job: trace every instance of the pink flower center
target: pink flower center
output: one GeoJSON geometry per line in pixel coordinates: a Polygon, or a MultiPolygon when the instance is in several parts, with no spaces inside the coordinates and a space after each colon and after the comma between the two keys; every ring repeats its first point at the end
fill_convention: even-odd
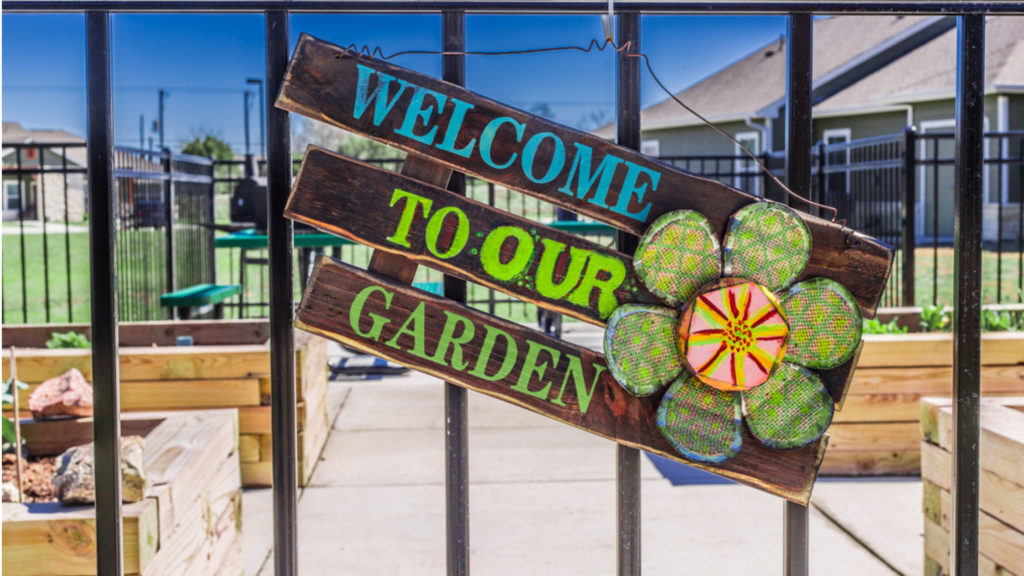
{"type": "Polygon", "coordinates": [[[750,389],[766,382],[785,354],[788,325],[776,299],[772,293],[755,282],[732,278],[702,291],[686,307],[680,321],[678,345],[690,371],[704,383],[717,389],[733,391],[750,389]]]}

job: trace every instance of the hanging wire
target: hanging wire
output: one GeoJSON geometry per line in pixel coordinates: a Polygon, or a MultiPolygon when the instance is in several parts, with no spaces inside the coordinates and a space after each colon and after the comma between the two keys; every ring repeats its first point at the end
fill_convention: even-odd
{"type": "Polygon", "coordinates": [[[705,124],[737,146],[759,167],[762,172],[791,197],[814,207],[831,212],[831,223],[840,223],[845,229],[845,220],[837,221],[838,211],[835,207],[812,201],[793,191],[769,170],[759,157],[745,145],[684,102],[669,90],[656,74],[647,54],[642,52],[636,53],[629,52],[631,45],[630,40],[618,46],[610,36],[610,17],[604,28],[606,37],[604,40],[592,39],[587,46],[571,45],[529,49],[498,51],[448,51],[426,50],[404,50],[385,55],[379,46],[371,48],[367,45],[350,44],[345,50],[362,56],[384,60],[391,60],[398,57],[412,55],[471,56],[499,56],[537,54],[554,52],[575,51],[585,53],[602,52],[610,48],[617,53],[625,52],[627,57],[642,59],[648,72],[660,89],[674,101],[705,124]]]}

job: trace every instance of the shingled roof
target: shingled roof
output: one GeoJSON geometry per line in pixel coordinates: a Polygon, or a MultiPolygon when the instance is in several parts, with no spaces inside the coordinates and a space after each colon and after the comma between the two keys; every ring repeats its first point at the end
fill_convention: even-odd
{"type": "MultiPolygon", "coordinates": [[[[948,16],[869,16],[848,15],[815,20],[813,32],[813,82],[815,113],[890,104],[901,95],[925,94],[952,96],[955,71],[955,19],[948,16]]],[[[675,95],[712,121],[742,120],[748,117],[776,117],[785,100],[786,50],[784,39],[767,45],[675,95]]],[[[987,86],[1024,85],[1024,18],[990,17],[987,22],[987,86]]],[[[641,119],[645,131],[698,124],[699,120],[669,98],[642,110],[641,119]]],[[[612,123],[598,130],[599,135],[610,137],[615,133],[612,123]]]]}
{"type": "MultiPolygon", "coordinates": [[[[955,90],[956,29],[951,29],[907,55],[884,66],[815,106],[815,112],[830,113],[846,110],[952,97],[955,90]]],[[[1024,91],[1024,17],[988,17],[986,21],[986,60],[985,81],[986,91],[1024,91]]]]}

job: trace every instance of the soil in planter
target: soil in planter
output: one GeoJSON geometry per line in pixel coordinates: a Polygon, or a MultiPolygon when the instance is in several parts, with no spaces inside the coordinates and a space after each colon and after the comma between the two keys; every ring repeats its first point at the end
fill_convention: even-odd
{"type": "MultiPolygon", "coordinates": [[[[56,468],[57,456],[46,456],[48,457],[22,458],[23,466],[21,476],[24,502],[51,502],[56,501],[53,483],[53,478],[56,468]]],[[[2,481],[16,483],[16,459],[14,454],[4,454],[2,462],[2,481]]],[[[7,501],[6,494],[3,501],[7,501]]]]}

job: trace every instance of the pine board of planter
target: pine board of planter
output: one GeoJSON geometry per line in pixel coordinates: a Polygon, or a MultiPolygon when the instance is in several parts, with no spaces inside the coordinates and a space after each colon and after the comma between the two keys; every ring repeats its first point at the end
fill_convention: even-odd
{"type": "MultiPolygon", "coordinates": [[[[979,488],[979,574],[997,576],[1019,576],[1024,573],[1024,467],[1020,466],[1024,458],[1024,396],[999,398],[982,398],[981,417],[979,488]]],[[[952,405],[949,399],[927,398],[921,402],[921,433],[925,440],[921,443],[923,492],[923,509],[925,520],[925,572],[927,576],[944,576],[949,573],[949,542],[952,463],[952,405]]]]}
{"type": "MultiPolygon", "coordinates": [[[[124,506],[124,562],[126,574],[161,576],[176,574],[241,574],[241,526],[240,507],[241,489],[236,441],[237,415],[234,410],[123,414],[122,419],[124,433],[142,433],[145,437],[145,462],[148,485],[145,497],[139,502],[124,506]]],[[[28,576],[48,574],[83,576],[96,574],[94,511],[92,507],[63,508],[58,504],[4,504],[3,541],[3,571],[28,576]]],[[[87,443],[92,435],[83,433],[73,444],[87,443]]],[[[75,428],[64,426],[61,433],[69,437],[75,428]]]]}
{"type": "MultiPolygon", "coordinates": [[[[120,359],[121,408],[123,412],[231,408],[238,408],[238,435],[270,435],[270,372],[269,345],[266,339],[269,329],[266,321],[180,321],[169,322],[122,323],[119,328],[121,336],[120,359]],[[178,334],[193,336],[194,346],[174,346],[178,334]]],[[[325,339],[298,331],[295,336],[299,439],[300,452],[303,456],[299,463],[300,484],[305,485],[311,476],[316,460],[326,443],[327,419],[327,355],[325,339]]],[[[27,403],[31,391],[40,383],[73,367],[78,369],[91,381],[91,351],[86,349],[56,349],[22,347],[45,342],[51,332],[75,331],[87,334],[87,324],[51,326],[7,326],[3,328],[4,344],[17,346],[18,376],[31,388],[18,396],[23,416],[28,416],[27,403]]],[[[256,463],[270,470],[268,457],[241,463],[244,486],[269,486],[271,475],[252,468],[256,463]]],[[[44,435],[35,441],[31,420],[24,420],[29,445],[50,453],[60,445],[60,435],[44,435]]],[[[2,361],[2,377],[6,379],[9,373],[9,357],[5,354],[2,361]]]]}
{"type": "MultiPolygon", "coordinates": [[[[952,388],[952,334],[911,334],[896,335],[866,335],[856,371],[841,410],[836,412],[830,432],[832,437],[820,471],[822,475],[913,475],[921,472],[920,434],[920,399],[929,396],[950,396],[952,388]]],[[[984,397],[995,398],[1024,395],[1024,333],[985,333],[982,338],[981,390],[984,397]]]]}

